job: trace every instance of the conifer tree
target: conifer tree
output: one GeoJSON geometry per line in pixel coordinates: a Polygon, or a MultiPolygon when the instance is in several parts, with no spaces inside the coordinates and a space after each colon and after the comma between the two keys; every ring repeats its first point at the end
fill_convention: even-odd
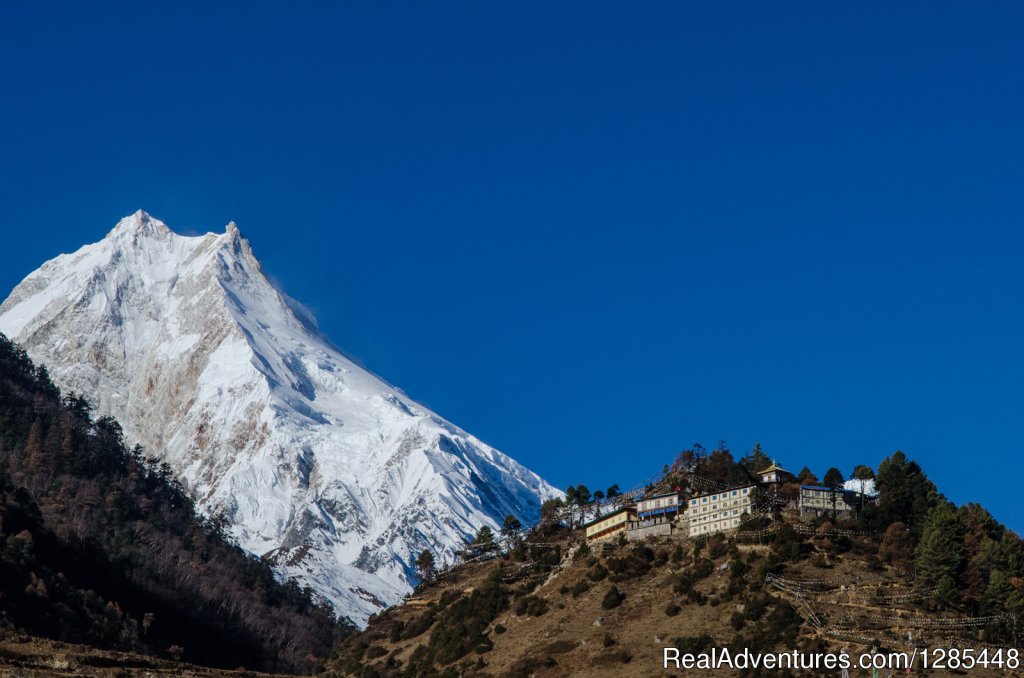
{"type": "Polygon", "coordinates": [[[843,475],[838,468],[832,467],[827,470],[823,479],[823,484],[827,487],[835,489],[843,485],[844,481],[843,475]]]}
{"type": "Polygon", "coordinates": [[[588,504],[591,500],[591,493],[587,486],[582,484],[578,484],[575,489],[575,498],[577,503],[581,506],[588,504]]]}
{"type": "Polygon", "coordinates": [[[415,562],[416,568],[420,575],[422,581],[429,583],[433,580],[436,574],[436,568],[435,557],[431,551],[424,549],[419,555],[415,562]]]}
{"type": "Polygon", "coordinates": [[[866,465],[861,464],[856,466],[852,472],[851,477],[858,480],[867,480],[875,478],[875,474],[871,467],[866,465]]]}
{"type": "Polygon", "coordinates": [[[940,587],[940,593],[935,597],[941,601],[948,604],[958,597],[956,586],[957,577],[964,558],[963,543],[963,525],[959,515],[950,503],[941,503],[928,512],[916,552],[915,564],[918,584],[921,588],[940,587]]]}
{"type": "Polygon", "coordinates": [[[540,510],[540,518],[542,523],[549,524],[553,523],[557,520],[559,510],[564,506],[564,502],[558,498],[553,498],[544,501],[541,505],[540,510]]]}
{"type": "Polygon", "coordinates": [[[470,546],[474,555],[486,555],[492,553],[498,549],[498,545],[495,541],[493,530],[489,526],[485,525],[480,528],[470,546]]]}
{"type": "Polygon", "coordinates": [[[818,480],[812,471],[805,465],[798,474],[796,479],[802,484],[817,484],[818,480]]]}
{"type": "Polygon", "coordinates": [[[23,454],[25,463],[30,470],[37,471],[45,467],[46,459],[46,453],[44,449],[41,419],[37,418],[32,422],[24,450],[23,454]]]}
{"type": "Polygon", "coordinates": [[[743,457],[740,461],[750,472],[755,474],[772,465],[772,461],[764,451],[759,442],[754,445],[749,454],[743,457]]]}
{"type": "Polygon", "coordinates": [[[897,451],[879,464],[876,482],[880,495],[877,503],[868,514],[867,526],[876,529],[884,530],[886,526],[898,520],[907,525],[915,537],[920,536],[927,516],[931,508],[944,500],[935,487],[922,471],[919,465],[909,459],[901,452],[897,451]]]}
{"type": "Polygon", "coordinates": [[[506,550],[511,551],[519,545],[521,538],[521,532],[522,526],[520,521],[513,515],[509,514],[504,519],[501,532],[502,538],[505,544],[506,550]]]}

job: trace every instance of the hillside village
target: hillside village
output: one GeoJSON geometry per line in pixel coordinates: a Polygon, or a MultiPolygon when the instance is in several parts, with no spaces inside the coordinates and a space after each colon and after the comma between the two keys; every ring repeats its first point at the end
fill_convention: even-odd
{"type": "Polygon", "coordinates": [[[634,492],[617,496],[607,501],[615,509],[600,514],[584,526],[587,541],[599,541],[623,535],[630,541],[642,540],[652,536],[670,536],[681,532],[690,538],[737,531],[743,523],[756,516],[773,516],[779,508],[795,511],[801,521],[828,518],[839,520],[853,520],[866,503],[874,500],[876,495],[872,478],[863,478],[827,486],[819,484],[803,484],[790,472],[773,462],[756,473],[756,480],[736,486],[726,487],[724,483],[698,476],[691,465],[685,472],[690,487],[717,487],[713,490],[697,490],[695,494],[685,493],[679,485],[667,492],[634,492]]]}
{"type": "MultiPolygon", "coordinates": [[[[695,445],[638,488],[592,492],[582,484],[568,489],[565,499],[546,502],[540,524],[527,531],[508,521],[499,535],[484,527],[466,549],[461,562],[437,572],[428,553],[420,557],[423,582],[405,603],[375,616],[367,630],[346,640],[326,668],[344,675],[497,677],[590,675],[643,676],[661,672],[661,649],[671,646],[694,652],[720,647],[810,652],[837,651],[893,653],[928,647],[971,648],[975,651],[1019,648],[1024,608],[1024,547],[1018,535],[998,524],[978,504],[957,508],[945,500],[916,464],[897,451],[874,469],[860,465],[847,477],[830,467],[820,480],[806,467],[793,474],[757,447],[738,461],[722,444],[710,453],[695,445]]],[[[1020,670],[1004,664],[973,668],[971,674],[1020,676],[1020,670]]],[[[784,670],[772,675],[811,676],[822,672],[784,670]]],[[[746,669],[721,675],[762,675],[746,669]]],[[[933,668],[927,675],[953,675],[933,668]]]]}

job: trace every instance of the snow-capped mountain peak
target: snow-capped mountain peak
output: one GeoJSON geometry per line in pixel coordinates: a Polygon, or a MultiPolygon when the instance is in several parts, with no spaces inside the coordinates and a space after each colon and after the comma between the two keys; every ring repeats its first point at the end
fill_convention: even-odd
{"type": "Polygon", "coordinates": [[[334,603],[339,612],[359,622],[410,589],[414,554],[427,547],[446,560],[484,523],[495,528],[507,513],[527,522],[536,519],[542,500],[561,494],[529,470],[418,404],[344,356],[320,333],[310,313],[278,290],[264,275],[250,245],[232,221],[222,234],[185,237],[141,210],[121,220],[103,240],[47,262],[16,287],[0,307],[0,330],[26,347],[33,359],[46,365],[60,387],[82,393],[93,401],[98,415],[114,414],[125,428],[126,439],[169,462],[203,511],[226,515],[241,546],[273,561],[284,575],[294,576],[334,603]]]}

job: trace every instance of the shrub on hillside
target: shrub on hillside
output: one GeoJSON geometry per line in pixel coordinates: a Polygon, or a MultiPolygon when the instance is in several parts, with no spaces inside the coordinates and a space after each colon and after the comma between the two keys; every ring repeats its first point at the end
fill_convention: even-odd
{"type": "Polygon", "coordinates": [[[436,619],[437,612],[431,609],[426,611],[409,622],[402,627],[400,638],[403,640],[408,640],[419,636],[427,631],[432,626],[436,619]]]}
{"type": "Polygon", "coordinates": [[[655,558],[655,554],[653,550],[645,545],[640,544],[621,556],[608,559],[608,570],[613,573],[612,581],[619,582],[635,578],[647,574],[650,570],[655,558]]]}
{"type": "Polygon", "coordinates": [[[717,559],[726,555],[729,549],[728,544],[723,534],[714,534],[708,541],[708,557],[713,560],[717,559]]]}
{"type": "Polygon", "coordinates": [[[516,603],[513,609],[514,614],[518,616],[526,615],[535,617],[545,614],[548,610],[548,602],[544,598],[537,596],[531,595],[520,598],[516,603]]]}
{"type": "Polygon", "coordinates": [[[747,620],[751,621],[755,621],[761,618],[764,614],[772,600],[768,595],[761,593],[750,599],[744,606],[744,615],[747,620]]]}
{"type": "Polygon", "coordinates": [[[798,561],[805,550],[803,541],[799,534],[788,524],[784,523],[780,529],[775,533],[772,545],[772,554],[783,561],[798,561]]]}
{"type": "Polygon", "coordinates": [[[577,597],[581,595],[589,590],[590,586],[586,581],[580,581],[573,585],[570,590],[573,597],[577,597]]]}
{"type": "Polygon", "coordinates": [[[471,651],[485,652],[490,649],[491,643],[483,634],[496,617],[507,608],[509,595],[507,589],[501,585],[502,572],[500,568],[494,570],[480,586],[467,596],[459,599],[439,615],[427,644],[428,652],[417,659],[417,671],[427,671],[434,663],[447,664],[462,658],[471,651]]]}
{"type": "Polygon", "coordinates": [[[613,584],[602,600],[602,609],[612,609],[618,607],[622,603],[625,598],[625,594],[621,593],[615,585],[613,584]]]}
{"type": "Polygon", "coordinates": [[[698,636],[690,636],[678,637],[673,640],[672,646],[678,648],[681,654],[692,654],[696,655],[710,650],[715,644],[714,638],[707,634],[702,634],[698,636]]]}
{"type": "Polygon", "coordinates": [[[551,642],[544,648],[544,652],[549,655],[554,655],[563,654],[572,651],[577,647],[577,643],[570,640],[562,639],[551,642]]]}

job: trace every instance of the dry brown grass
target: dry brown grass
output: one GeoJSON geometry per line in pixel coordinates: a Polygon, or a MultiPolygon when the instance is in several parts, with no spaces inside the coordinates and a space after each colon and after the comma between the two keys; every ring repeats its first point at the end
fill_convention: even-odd
{"type": "MultiPolygon", "coordinates": [[[[693,557],[692,544],[661,538],[647,543],[661,558],[647,573],[623,578],[612,573],[594,582],[595,561],[607,566],[609,561],[632,548],[632,544],[605,555],[598,547],[591,558],[564,558],[561,567],[530,592],[548,601],[548,611],[540,616],[516,615],[514,602],[494,620],[486,634],[494,647],[481,655],[473,652],[454,664],[456,675],[479,678],[514,678],[518,676],[557,678],[568,676],[623,677],[663,675],[662,652],[678,638],[709,634],[719,646],[727,644],[738,633],[731,623],[733,615],[744,610],[742,598],[769,594],[780,606],[789,607],[788,597],[758,581],[757,568],[771,550],[768,546],[739,544],[713,560],[713,573],[693,586],[707,602],[695,602],[672,591],[676,576],[689,568],[693,557]],[[731,574],[724,564],[751,560],[744,594],[724,601],[731,574]],[[613,583],[626,596],[621,604],[611,609],[602,609],[602,600],[613,583]],[[688,555],[680,562],[662,558],[684,543],[688,555]],[[665,612],[671,604],[680,607],[674,616],[665,612]],[[586,591],[573,596],[574,587],[590,586],[586,591]]],[[[870,572],[865,559],[852,552],[827,558],[828,569],[815,566],[808,560],[786,566],[786,576],[798,578],[840,578],[854,586],[882,584],[896,589],[909,583],[893,571],[870,572]]],[[[371,662],[380,668],[391,657],[404,668],[415,649],[429,641],[429,630],[414,638],[392,643],[388,633],[395,620],[408,624],[429,609],[421,604],[390,609],[363,634],[380,655],[371,662]]],[[[418,595],[420,601],[438,601],[447,593],[449,597],[478,586],[499,562],[473,564],[457,571],[451,579],[418,595]]],[[[846,646],[851,652],[866,651],[869,647],[823,640],[824,646],[835,652],[846,646]]],[[[815,642],[815,630],[805,622],[800,628],[800,643],[815,642]]],[[[969,673],[978,678],[1023,674],[975,669],[969,673]]],[[[929,676],[955,675],[951,672],[930,671],[929,676]]],[[[520,586],[522,582],[509,582],[510,590],[520,586]]],[[[722,670],[714,675],[738,675],[722,670]]],[[[743,631],[752,632],[751,621],[743,631]]],[[[787,652],[793,647],[776,647],[787,652]]]]}
{"type": "Polygon", "coordinates": [[[231,671],[218,670],[141,655],[120,652],[99,650],[85,646],[59,642],[26,636],[11,636],[0,639],[0,676],[33,678],[83,676],[102,678],[111,678],[177,676],[189,676],[193,678],[264,678],[269,675],[240,669],[231,671]]]}

